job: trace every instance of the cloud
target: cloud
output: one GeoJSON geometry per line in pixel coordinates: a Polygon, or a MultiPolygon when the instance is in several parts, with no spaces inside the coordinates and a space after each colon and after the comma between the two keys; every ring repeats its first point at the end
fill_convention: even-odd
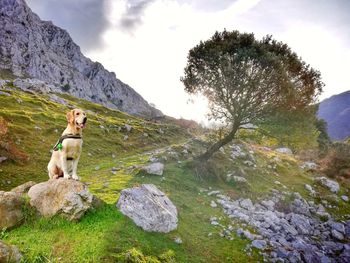
{"type": "Polygon", "coordinates": [[[120,20],[120,25],[122,29],[128,31],[132,31],[138,26],[143,23],[142,22],[142,17],[146,8],[155,0],[128,0],[125,2],[126,8],[125,12],[122,16],[120,20]]]}
{"type": "Polygon", "coordinates": [[[85,51],[91,50],[103,47],[103,34],[109,25],[108,18],[107,20],[109,0],[45,0],[46,1],[38,0],[26,0],[31,9],[36,13],[44,20],[52,20],[55,25],[67,30],[75,42],[85,51]]]}

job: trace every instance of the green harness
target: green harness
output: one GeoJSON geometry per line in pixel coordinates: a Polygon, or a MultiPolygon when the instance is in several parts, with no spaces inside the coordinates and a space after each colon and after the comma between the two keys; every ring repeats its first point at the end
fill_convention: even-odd
{"type": "Polygon", "coordinates": [[[55,145],[53,149],[55,151],[62,150],[63,146],[62,145],[63,140],[68,139],[82,139],[82,136],[81,135],[67,134],[60,137],[60,138],[55,145]]]}

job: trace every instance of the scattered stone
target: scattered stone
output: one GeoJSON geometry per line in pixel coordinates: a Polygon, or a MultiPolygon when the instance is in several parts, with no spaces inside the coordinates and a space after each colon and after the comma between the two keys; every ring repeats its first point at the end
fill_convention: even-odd
{"type": "Polygon", "coordinates": [[[217,207],[217,203],[216,205],[215,201],[212,200],[210,204],[210,205],[212,208],[216,208],[217,207]]]}
{"type": "Polygon", "coordinates": [[[348,202],[349,201],[349,197],[344,195],[342,195],[341,198],[344,202],[348,202]]]}
{"type": "Polygon", "coordinates": [[[253,205],[251,200],[249,199],[244,199],[240,201],[240,206],[248,210],[252,210],[253,209],[253,205]]]}
{"type": "Polygon", "coordinates": [[[60,178],[58,179],[52,179],[46,182],[37,184],[31,187],[28,193],[31,206],[35,207],[42,216],[47,217],[51,217],[56,215],[60,215],[71,221],[79,220],[92,206],[93,200],[93,195],[88,190],[86,185],[79,181],[60,178]]]}
{"type": "Polygon", "coordinates": [[[177,237],[174,239],[175,243],[180,244],[184,243],[183,242],[181,238],[179,237],[177,237]]]}
{"type": "Polygon", "coordinates": [[[243,183],[247,183],[247,181],[244,177],[238,176],[233,176],[233,180],[236,182],[243,183]]]}
{"type": "Polygon", "coordinates": [[[27,194],[30,188],[36,184],[36,183],[32,181],[28,181],[30,182],[27,182],[12,189],[11,192],[14,192],[21,195],[27,194]]]}
{"type": "Polygon", "coordinates": [[[8,159],[8,158],[4,156],[0,156],[0,164],[8,159]]]}
{"type": "Polygon", "coordinates": [[[129,132],[134,128],[130,125],[128,124],[126,124],[124,125],[124,126],[128,133],[129,132]]]}
{"type": "Polygon", "coordinates": [[[22,223],[23,217],[22,208],[24,204],[24,202],[21,195],[13,192],[8,192],[0,191],[0,230],[6,228],[11,228],[18,225],[22,223]]]}
{"type": "Polygon", "coordinates": [[[167,196],[152,184],[143,184],[142,186],[122,190],[117,206],[122,213],[132,219],[134,223],[146,231],[162,232],[167,233],[177,228],[178,221],[176,208],[167,196]]]}
{"type": "Polygon", "coordinates": [[[4,242],[0,240],[0,262],[7,263],[17,263],[21,262],[22,258],[22,255],[17,247],[5,244],[4,242]]]}
{"type": "Polygon", "coordinates": [[[307,191],[309,191],[309,192],[311,196],[315,196],[316,194],[316,192],[311,185],[307,184],[304,185],[304,186],[307,191]]]}
{"type": "Polygon", "coordinates": [[[95,171],[96,171],[100,170],[100,166],[98,165],[96,166],[95,167],[95,171]]]}
{"type": "Polygon", "coordinates": [[[261,250],[265,249],[267,244],[265,240],[253,240],[252,245],[254,247],[260,250],[261,250]]]}
{"type": "Polygon", "coordinates": [[[274,210],[275,203],[271,200],[264,200],[260,203],[269,210],[272,211],[274,210]]]}
{"type": "Polygon", "coordinates": [[[123,139],[124,141],[128,140],[129,136],[127,135],[125,135],[123,139]]]}
{"type": "Polygon", "coordinates": [[[339,183],[335,181],[329,179],[325,177],[321,177],[314,179],[319,182],[324,186],[328,188],[331,192],[336,193],[340,190],[339,183]]]}
{"type": "Polygon", "coordinates": [[[337,239],[340,240],[344,240],[344,235],[336,230],[334,228],[331,232],[332,236],[337,239]]]}
{"type": "Polygon", "coordinates": [[[317,169],[317,164],[313,162],[304,162],[300,167],[305,170],[309,171],[313,171],[317,169]]]}
{"type": "Polygon", "coordinates": [[[220,194],[220,192],[221,191],[218,190],[209,192],[208,193],[207,195],[210,196],[220,194]]]}
{"type": "Polygon", "coordinates": [[[293,153],[291,149],[286,147],[280,147],[282,148],[278,148],[274,150],[276,151],[283,154],[292,155],[293,153]]]}
{"type": "Polygon", "coordinates": [[[149,174],[156,175],[163,175],[164,168],[164,164],[160,163],[161,162],[157,162],[145,166],[140,169],[142,170],[149,174]]]}

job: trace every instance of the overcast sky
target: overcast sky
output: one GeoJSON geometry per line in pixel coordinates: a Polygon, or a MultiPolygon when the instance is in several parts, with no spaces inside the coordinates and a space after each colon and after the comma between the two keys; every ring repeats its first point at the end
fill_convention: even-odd
{"type": "Polygon", "coordinates": [[[188,51],[202,40],[210,38],[216,30],[238,30],[244,32],[254,32],[258,39],[267,34],[272,34],[274,38],[286,43],[314,68],[320,70],[326,85],[321,99],[350,89],[349,79],[350,71],[350,0],[73,0],[26,0],[30,7],[44,20],[50,20],[70,33],[73,39],[81,48],[84,54],[93,60],[101,62],[109,71],[114,71],[119,79],[128,84],[143,96],[148,102],[153,103],[165,114],[176,117],[183,117],[199,121],[204,119],[206,108],[203,101],[193,104],[188,102],[189,96],[183,91],[184,87],[179,80],[183,73],[188,51]]]}

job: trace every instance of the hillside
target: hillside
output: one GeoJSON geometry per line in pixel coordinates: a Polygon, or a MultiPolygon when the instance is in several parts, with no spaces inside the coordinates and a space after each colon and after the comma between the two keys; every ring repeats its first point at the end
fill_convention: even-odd
{"type": "Polygon", "coordinates": [[[343,140],[350,136],[350,91],[348,91],[343,93],[336,95],[322,101],[319,106],[318,117],[325,120],[328,125],[328,133],[332,140],[343,140]]]}
{"type": "Polygon", "coordinates": [[[192,168],[191,158],[205,149],[207,142],[190,134],[181,127],[171,124],[152,123],[90,102],[62,94],[39,94],[20,90],[10,81],[3,85],[0,91],[0,114],[2,127],[6,126],[8,130],[2,138],[5,146],[1,148],[0,155],[9,158],[0,164],[0,190],[8,190],[22,183],[32,180],[39,182],[47,180],[46,166],[50,156],[50,150],[66,125],[65,113],[72,107],[84,108],[88,115],[88,126],[84,132],[84,145],[78,172],[92,193],[106,202],[102,207],[90,212],[79,222],[70,222],[58,217],[51,219],[40,218],[28,210],[24,224],[12,230],[2,230],[0,239],[17,246],[23,254],[26,262],[258,262],[274,257],[274,243],[281,250],[274,258],[294,256],[305,262],[318,262],[304,259],[308,257],[320,259],[317,253],[322,245],[329,249],[323,252],[328,257],[339,258],[338,262],[348,254],[343,248],[335,256],[333,248],[320,241],[324,238],[340,247],[348,240],[335,240],[324,232],[317,236],[315,227],[330,214],[330,220],[325,223],[325,227],[334,220],[349,220],[350,203],[342,200],[341,196],[348,195],[349,185],[348,181],[340,182],[340,191],[335,194],[314,179],[319,175],[300,168],[303,162],[292,155],[287,155],[259,145],[238,141],[223,148],[209,164],[212,168],[207,175],[192,168]],[[179,228],[167,234],[145,232],[114,207],[122,189],[151,182],[165,193],[179,210],[179,228]],[[310,220],[312,225],[305,225],[308,230],[296,228],[299,250],[292,250],[293,236],[277,228],[255,228],[252,224],[259,224],[256,218],[259,213],[266,213],[267,220],[275,220],[284,214],[286,218],[275,224],[289,225],[296,220],[310,220]],[[261,229],[275,233],[275,243],[271,242],[266,250],[254,248],[250,239],[259,238],[261,229]],[[143,165],[154,162],[155,158],[165,164],[164,176],[149,175],[139,170],[143,165]],[[309,231],[315,234],[320,246],[307,244],[314,240],[311,235],[298,234],[298,231],[309,231]],[[118,261],[124,255],[132,255],[140,261],[118,261]],[[312,187],[314,194],[305,188],[306,184],[312,187]],[[131,132],[126,129],[126,124],[132,126],[131,132]],[[267,210],[261,204],[272,207],[267,210]],[[233,211],[227,207],[236,207],[233,211]]]}
{"type": "Polygon", "coordinates": [[[107,71],[99,62],[93,62],[82,54],[78,45],[74,43],[69,34],[65,30],[58,27],[49,21],[43,21],[34,13],[33,13],[24,0],[0,0],[0,69],[5,69],[10,71],[18,77],[36,79],[49,83],[48,89],[54,92],[62,92],[116,109],[135,115],[147,117],[153,117],[163,115],[160,111],[152,107],[136,92],[129,86],[116,78],[115,73],[107,71]]]}

